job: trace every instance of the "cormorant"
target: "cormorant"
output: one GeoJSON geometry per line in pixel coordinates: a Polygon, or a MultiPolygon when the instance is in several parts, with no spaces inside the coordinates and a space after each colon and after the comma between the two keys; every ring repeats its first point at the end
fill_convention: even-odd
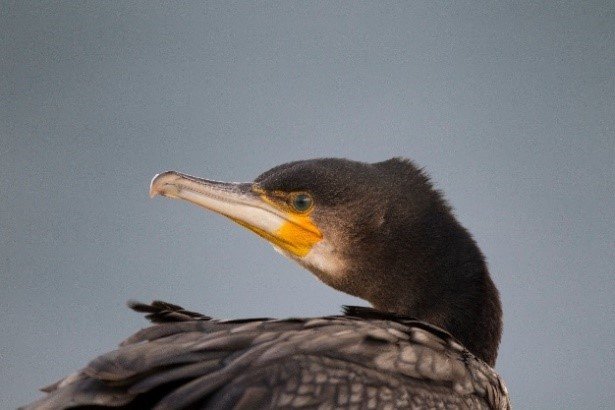
{"type": "Polygon", "coordinates": [[[156,324],[133,335],[116,350],[96,358],[82,370],[43,390],[49,394],[28,408],[106,407],[127,408],[303,408],[348,408],[381,409],[404,408],[511,408],[505,386],[491,366],[495,364],[501,332],[501,309],[498,292],[489,275],[483,255],[469,233],[458,222],[440,193],[434,189],[425,173],[408,160],[397,158],[371,164],[341,159],[317,159],[286,163],[263,173],[252,183],[227,183],[211,181],[171,171],[153,177],[149,194],[182,199],[223,215],[265,238],[281,253],[299,263],[331,287],[366,300],[374,307],[345,307],[345,315],[314,318],[216,320],[158,300],[150,305],[133,302],[131,308],[144,313],[156,324]]]}

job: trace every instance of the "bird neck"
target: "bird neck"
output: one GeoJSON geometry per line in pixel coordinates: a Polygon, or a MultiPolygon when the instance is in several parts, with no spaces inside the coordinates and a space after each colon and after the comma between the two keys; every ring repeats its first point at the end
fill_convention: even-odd
{"type": "Polygon", "coordinates": [[[370,261],[359,275],[363,279],[352,281],[358,285],[350,292],[370,302],[377,309],[414,317],[445,329],[461,342],[465,347],[492,367],[496,360],[502,325],[502,313],[498,291],[490,277],[483,255],[470,235],[447,210],[440,210],[436,208],[412,223],[403,223],[387,232],[395,232],[396,237],[390,237],[379,251],[371,253],[370,261]],[[365,283],[372,283],[371,287],[365,283]]]}

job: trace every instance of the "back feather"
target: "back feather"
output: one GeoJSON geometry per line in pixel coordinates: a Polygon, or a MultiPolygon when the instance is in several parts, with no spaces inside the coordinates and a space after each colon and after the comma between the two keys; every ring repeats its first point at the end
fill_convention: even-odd
{"type": "Polygon", "coordinates": [[[345,306],[346,316],[278,320],[270,319],[216,320],[169,303],[155,301],[150,305],[131,301],[129,306],[157,324],[139,331],[122,343],[118,349],[98,357],[79,372],[45,389],[48,395],[24,409],[91,407],[178,409],[199,408],[233,409],[314,407],[323,408],[431,408],[444,407],[483,409],[506,409],[510,407],[505,386],[493,370],[466,350],[447,332],[420,321],[367,308],[345,306]]]}

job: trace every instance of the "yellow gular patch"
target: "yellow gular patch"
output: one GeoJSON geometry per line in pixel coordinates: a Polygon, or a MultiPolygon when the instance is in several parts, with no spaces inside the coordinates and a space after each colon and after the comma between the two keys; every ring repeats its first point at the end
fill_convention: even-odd
{"type": "Polygon", "coordinates": [[[309,215],[290,215],[290,220],[284,223],[278,230],[275,236],[281,239],[280,243],[276,245],[298,257],[303,257],[308,254],[314,245],[322,239],[322,235],[311,219],[309,215]]]}
{"type": "Polygon", "coordinates": [[[273,200],[262,188],[255,186],[252,190],[258,194],[264,202],[281,210],[286,215],[287,219],[275,233],[271,234],[260,229],[247,226],[245,226],[280,248],[298,257],[303,257],[308,254],[314,245],[322,239],[322,234],[310,217],[312,210],[305,213],[298,213],[285,204],[289,194],[284,192],[277,191],[272,193],[278,200],[273,200]]]}
{"type": "Polygon", "coordinates": [[[303,257],[308,254],[314,245],[322,239],[321,233],[313,223],[310,217],[306,215],[293,216],[291,221],[284,222],[282,226],[273,234],[257,227],[252,226],[238,219],[232,218],[235,222],[248,229],[280,248],[298,257],[303,257]]]}

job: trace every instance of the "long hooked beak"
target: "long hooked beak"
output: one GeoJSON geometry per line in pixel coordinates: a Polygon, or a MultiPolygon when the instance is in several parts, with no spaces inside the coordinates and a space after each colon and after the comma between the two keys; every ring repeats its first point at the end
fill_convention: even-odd
{"type": "Polygon", "coordinates": [[[225,216],[271,242],[275,246],[297,257],[304,257],[322,237],[318,229],[309,218],[297,216],[279,207],[270,201],[265,201],[261,192],[256,192],[252,183],[231,183],[214,181],[195,177],[173,171],[169,171],[156,175],[152,180],[150,186],[150,197],[159,195],[177,199],[182,199],[225,216]]]}

